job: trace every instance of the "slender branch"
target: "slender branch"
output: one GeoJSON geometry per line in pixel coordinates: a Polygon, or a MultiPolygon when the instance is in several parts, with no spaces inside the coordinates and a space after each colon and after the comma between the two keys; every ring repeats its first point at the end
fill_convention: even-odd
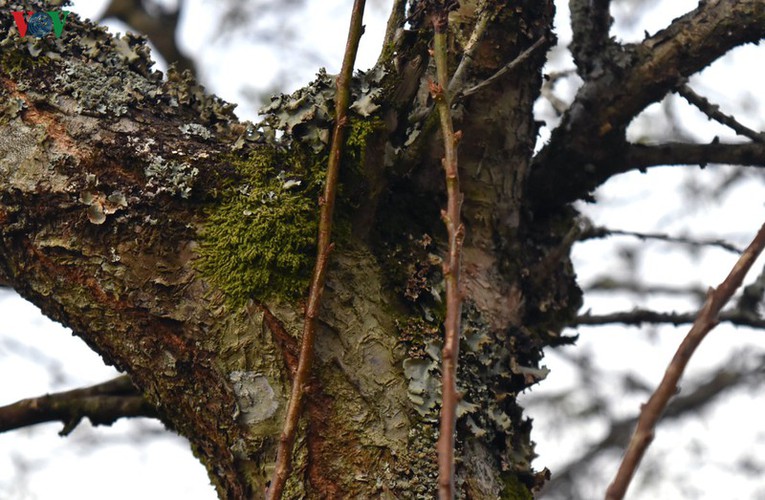
{"type": "Polygon", "coordinates": [[[447,191],[447,208],[440,213],[447,229],[449,246],[447,258],[444,263],[444,274],[446,290],[446,316],[444,324],[445,335],[442,353],[442,401],[439,436],[437,445],[439,470],[438,485],[439,499],[444,500],[454,498],[454,435],[456,423],[456,409],[459,398],[456,385],[456,380],[461,322],[462,295],[460,270],[462,245],[464,238],[464,227],[461,221],[461,210],[462,196],[460,189],[458,169],[457,146],[461,134],[454,132],[450,108],[451,99],[447,87],[449,81],[447,52],[448,12],[447,8],[435,8],[433,13],[434,39],[434,55],[437,81],[431,84],[431,89],[439,114],[445,153],[442,163],[444,168],[447,191]]]}
{"type": "Polygon", "coordinates": [[[488,27],[489,22],[493,14],[486,7],[486,0],[481,0],[478,8],[479,14],[470,37],[465,45],[460,62],[451,79],[448,86],[448,92],[452,95],[459,94],[465,85],[471,64],[475,58],[479,44],[488,27]]]}
{"type": "Polygon", "coordinates": [[[642,295],[658,294],[677,295],[690,295],[695,298],[697,297],[703,300],[707,294],[702,288],[693,286],[683,287],[667,285],[649,285],[639,281],[625,280],[619,280],[609,276],[603,276],[582,287],[585,292],[606,291],[606,292],[621,291],[642,295]]]}
{"type": "Polygon", "coordinates": [[[696,107],[710,118],[732,129],[738,134],[749,138],[756,142],[765,143],[765,134],[753,130],[739,123],[734,117],[721,112],[718,105],[713,104],[704,97],[698,94],[687,84],[683,84],[675,91],[692,105],[696,107]]]}
{"type": "Polygon", "coordinates": [[[739,287],[750,268],[765,246],[765,224],[763,224],[749,246],[740,257],[727,277],[716,289],[710,289],[707,299],[691,329],[679,347],[669,365],[661,382],[649,400],[643,407],[635,430],[618,471],[606,494],[606,500],[617,500],[622,499],[641,460],[654,435],[655,426],[665,409],[671,397],[677,393],[679,380],[687,364],[695,350],[704,338],[717,324],[720,311],[739,287]]]}
{"type": "MultiPolygon", "coordinates": [[[[575,318],[569,326],[598,326],[618,323],[630,326],[640,326],[644,324],[668,324],[677,325],[694,323],[697,314],[691,313],[660,312],[642,309],[636,309],[631,311],[596,315],[588,313],[575,318]]],[[[718,317],[719,322],[727,322],[737,326],[743,326],[755,328],[765,328],[765,319],[738,311],[722,312],[718,317]]]]}
{"type": "Polygon", "coordinates": [[[525,50],[509,63],[504,66],[487,79],[472,87],[467,89],[460,93],[461,98],[475,93],[496,81],[505,74],[511,71],[527,60],[531,55],[548,41],[544,36],[539,39],[531,46],[525,50]]]}
{"type": "MultiPolygon", "coordinates": [[[[762,358],[751,364],[757,368],[749,369],[729,369],[742,359],[742,353],[737,353],[721,365],[728,368],[722,370],[718,370],[706,377],[704,382],[683,392],[671,401],[663,415],[664,420],[678,419],[692,412],[697,412],[708,407],[717,400],[719,396],[747,382],[759,382],[763,377],[762,358]]],[[[576,478],[586,474],[587,468],[592,466],[599,455],[611,449],[623,449],[629,442],[631,432],[638,420],[636,416],[611,421],[606,435],[598,441],[589,445],[586,450],[558,470],[540,493],[538,498],[557,497],[556,493],[570,495],[572,485],[576,478]]],[[[565,405],[565,401],[551,404],[565,405]]],[[[586,411],[582,414],[592,414],[586,411]]]]}
{"type": "Polygon", "coordinates": [[[600,226],[598,227],[592,226],[585,229],[581,234],[579,240],[583,241],[591,239],[597,239],[612,236],[629,236],[644,240],[656,240],[699,247],[706,246],[712,246],[739,254],[743,251],[731,243],[718,239],[697,239],[686,237],[673,236],[662,233],[645,233],[613,229],[600,226]]]}
{"type": "Polygon", "coordinates": [[[60,435],[68,435],[85,416],[95,425],[110,425],[120,418],[133,417],[158,417],[155,410],[132,384],[128,376],[120,376],[110,381],[90,387],[21,400],[17,402],[0,408],[0,433],[45,422],[59,421],[65,424],[60,435]]]}
{"type": "Polygon", "coordinates": [[[610,175],[636,169],[641,170],[652,166],[673,165],[694,165],[721,164],[759,166],[765,166],[765,144],[761,143],[724,144],[716,142],[708,144],[668,143],[656,145],[629,145],[625,152],[623,163],[614,169],[610,175]]]}
{"type": "Polygon", "coordinates": [[[339,167],[344,139],[344,131],[347,120],[346,114],[350,98],[350,83],[360,39],[363,33],[362,22],[365,4],[365,0],[355,0],[352,12],[348,36],[341,72],[337,79],[337,88],[335,102],[335,122],[328,163],[324,194],[320,201],[320,215],[316,262],[313,272],[305,315],[298,366],[292,384],[292,388],[283,430],[280,439],[275,468],[267,497],[272,500],[280,499],[287,479],[291,470],[291,457],[301,411],[303,397],[309,377],[314,353],[314,339],[329,258],[333,245],[331,241],[332,220],[339,173],[339,167]]]}

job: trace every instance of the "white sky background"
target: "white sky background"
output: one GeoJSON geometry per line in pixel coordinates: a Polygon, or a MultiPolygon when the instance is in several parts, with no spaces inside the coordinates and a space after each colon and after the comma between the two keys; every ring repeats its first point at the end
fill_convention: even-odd
{"type": "MultiPolygon", "coordinates": [[[[48,424],[0,435],[0,499],[169,499],[212,500],[216,497],[204,470],[182,440],[168,433],[155,437],[162,425],[143,419],[94,429],[84,422],[68,438],[57,437],[61,424],[48,424]]],[[[738,184],[722,198],[691,201],[681,193],[681,183],[693,178],[700,189],[712,189],[727,169],[711,166],[704,170],[688,166],[650,169],[648,174],[631,173],[612,179],[598,194],[599,204],[579,207],[597,224],[619,229],[724,238],[744,247],[765,219],[762,174],[753,168],[750,181],[738,184]]],[[[350,10],[351,0],[309,1],[307,9],[291,25],[300,35],[294,46],[308,46],[323,59],[316,64],[290,58],[289,47],[276,54],[272,47],[252,41],[214,39],[216,1],[189,0],[180,39],[183,48],[197,60],[204,85],[228,101],[241,103],[236,113],[242,118],[255,119],[256,106],[247,104],[241,88],[271,89],[278,74],[289,74],[288,92],[310,81],[321,64],[332,74],[340,68],[350,10]]],[[[733,499],[765,498],[765,482],[756,477],[746,481],[735,461],[747,449],[757,462],[765,462],[765,456],[750,447],[765,444],[765,420],[760,392],[741,389],[730,394],[709,410],[681,425],[661,426],[646,460],[659,456],[678,474],[691,470],[695,491],[682,490],[669,481],[657,482],[643,491],[631,490],[630,499],[674,498],[733,499]],[[689,451],[700,442],[711,449],[700,463],[689,451]]],[[[38,309],[9,293],[0,291],[0,406],[27,397],[99,383],[116,375],[72,333],[40,316],[38,309]]],[[[581,243],[574,248],[575,266],[582,286],[605,274],[626,278],[630,276],[615,249],[621,247],[648,249],[640,255],[635,274],[647,284],[715,286],[726,276],[736,256],[717,249],[702,250],[694,259],[681,249],[665,243],[646,243],[622,237],[581,243]]],[[[601,369],[615,409],[623,416],[635,414],[641,401],[634,397],[621,397],[622,389],[606,375],[632,367],[645,382],[654,387],[687,327],[628,328],[610,327],[580,328],[580,341],[563,353],[592,352],[592,362],[601,369]]],[[[747,46],[734,51],[690,82],[693,88],[754,129],[765,129],[762,100],[758,96],[765,78],[763,47],[747,46]]],[[[532,412],[540,457],[534,465],[553,469],[581,451],[584,438],[599,439],[606,422],[571,427],[557,415],[532,412]]],[[[765,332],[721,325],[710,334],[690,363],[688,374],[691,378],[727,361],[732,351],[765,352],[765,332]]],[[[616,31],[622,41],[638,41],[696,6],[696,1],[670,0],[640,18],[615,4],[616,31]]],[[[664,311],[693,311],[698,305],[669,295],[650,298],[611,293],[586,296],[585,308],[597,313],[628,310],[638,305],[664,311]]],[[[699,141],[733,138],[732,132],[709,121],[679,98],[670,104],[686,134],[699,141]]],[[[367,31],[362,41],[357,68],[366,69],[376,61],[389,1],[370,2],[365,17],[367,31]]],[[[550,350],[545,361],[553,372],[531,396],[562,389],[583,390],[567,357],[550,350]]],[[[662,105],[653,105],[629,129],[633,140],[659,140],[668,131],[662,105]]],[[[557,33],[564,47],[570,39],[566,2],[558,1],[557,33]]],[[[97,17],[106,2],[100,0],[77,0],[73,9],[85,17],[97,17]]],[[[558,83],[557,95],[568,101],[579,82],[575,77],[558,83]]],[[[573,69],[571,58],[555,52],[550,70],[573,69]]],[[[541,101],[537,107],[538,116],[554,126],[550,106],[541,101]]],[[[593,477],[593,498],[602,497],[606,484],[593,477]]],[[[612,477],[617,461],[601,463],[606,479],[612,477]]],[[[762,258],[754,267],[750,282],[763,267],[762,258]]]]}

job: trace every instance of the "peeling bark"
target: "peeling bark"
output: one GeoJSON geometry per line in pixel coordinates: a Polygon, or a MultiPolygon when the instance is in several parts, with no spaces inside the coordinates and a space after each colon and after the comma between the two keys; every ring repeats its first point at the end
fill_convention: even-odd
{"type": "MultiPolygon", "coordinates": [[[[244,256],[264,251],[245,226],[278,196],[318,203],[314,188],[322,183],[310,170],[327,156],[322,141],[331,124],[328,75],[322,75],[298,97],[283,96],[272,103],[270,121],[259,127],[237,121],[228,106],[182,75],[151,73],[145,42],[133,36],[117,39],[71,15],[61,38],[20,39],[8,17],[0,23],[0,129],[0,279],[85,340],[105,361],[125,371],[165,424],[189,439],[222,498],[260,498],[271,472],[294,369],[303,314],[301,298],[266,290],[238,297],[214,275],[200,265],[209,246],[211,213],[233,200],[251,204],[240,210],[244,233],[230,235],[244,256]],[[259,172],[281,187],[257,191],[250,185],[259,172]],[[276,140],[268,127],[285,129],[287,139],[276,140]],[[295,164],[309,177],[291,179],[295,164]]],[[[537,130],[532,111],[542,83],[543,54],[535,51],[524,63],[463,98],[452,109],[461,136],[460,161],[466,232],[463,267],[465,293],[458,377],[463,402],[458,406],[456,486],[463,498],[529,498],[547,474],[532,470],[531,426],[514,398],[544,377],[541,348],[570,341],[560,335],[581,304],[568,254],[577,233],[574,210],[566,206],[614,173],[604,168],[589,176],[577,169],[621,149],[623,142],[595,144],[672,87],[677,79],[698,70],[734,45],[762,37],[761,29],[750,25],[716,43],[718,31],[741,16],[761,14],[759,2],[741,0],[735,17],[719,2],[711,2],[623,55],[620,79],[592,74],[546,150],[531,163],[537,130]]],[[[341,233],[330,267],[316,346],[317,357],[285,496],[292,498],[430,498],[436,483],[435,445],[443,297],[441,262],[446,239],[439,216],[445,197],[435,116],[427,92],[431,69],[424,19],[410,18],[412,30],[403,31],[403,4],[398,1],[378,67],[355,80],[348,154],[342,169],[341,233]]],[[[530,0],[514,3],[487,1],[483,11],[461,12],[453,38],[452,67],[466,89],[481,84],[542,38],[552,44],[553,2],[530,0]],[[469,58],[460,58],[465,44],[473,43],[469,58]],[[471,42],[474,26],[486,27],[471,42]]],[[[295,221],[267,221],[276,236],[295,221]]],[[[301,268],[298,258],[284,260],[280,269],[301,268]]],[[[632,149],[629,156],[638,166],[645,155],[632,149]]],[[[601,33],[591,44],[606,44],[601,33]]],[[[298,255],[303,248],[283,248],[298,255]]]]}

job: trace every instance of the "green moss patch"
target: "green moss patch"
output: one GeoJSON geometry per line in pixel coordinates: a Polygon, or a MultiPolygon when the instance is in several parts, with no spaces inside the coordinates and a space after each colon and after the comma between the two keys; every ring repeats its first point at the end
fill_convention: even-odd
{"type": "Polygon", "coordinates": [[[230,165],[236,173],[225,187],[221,199],[210,211],[202,235],[198,265],[199,270],[224,291],[234,306],[241,305],[251,298],[262,299],[277,296],[293,299],[303,295],[307,288],[315,255],[315,244],[318,228],[318,199],[322,188],[324,172],[319,165],[307,165],[307,155],[295,150],[288,151],[270,147],[259,148],[248,160],[232,160],[230,165]]]}

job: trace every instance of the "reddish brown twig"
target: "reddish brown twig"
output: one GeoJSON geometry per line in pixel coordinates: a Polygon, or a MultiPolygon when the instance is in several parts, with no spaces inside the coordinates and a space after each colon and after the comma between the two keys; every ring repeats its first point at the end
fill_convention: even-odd
{"type": "Polygon", "coordinates": [[[430,86],[439,113],[444,145],[445,155],[442,161],[445,172],[447,192],[447,207],[441,214],[447,229],[449,246],[448,253],[444,266],[447,306],[444,327],[444,345],[442,351],[442,403],[440,419],[440,431],[437,446],[439,471],[438,490],[440,499],[454,499],[454,436],[456,421],[456,409],[459,398],[456,385],[461,319],[462,297],[460,271],[462,242],[464,238],[464,229],[460,215],[462,199],[459,183],[457,155],[457,143],[461,134],[454,132],[450,109],[450,96],[446,87],[449,83],[447,64],[447,42],[448,12],[444,9],[433,14],[434,33],[434,53],[437,81],[430,86]]]}
{"type": "Polygon", "coordinates": [[[634,474],[646,450],[653,438],[655,426],[665,409],[671,397],[677,393],[679,380],[690,358],[707,333],[717,325],[719,312],[741,284],[746,274],[765,246],[765,224],[763,224],[756,236],[740,257],[727,277],[716,289],[710,289],[706,300],[689,332],[677,350],[667,369],[661,382],[649,400],[642,408],[637,425],[618,471],[605,496],[606,500],[618,500],[623,498],[634,474]]]}
{"type": "Polygon", "coordinates": [[[331,236],[333,213],[339,170],[339,166],[344,140],[344,130],[347,121],[346,114],[350,98],[350,83],[360,38],[363,32],[362,19],[366,0],[355,0],[352,12],[350,27],[342,67],[336,83],[337,87],[335,102],[335,123],[328,161],[324,193],[320,201],[320,213],[317,256],[313,272],[305,315],[298,367],[293,380],[290,398],[278,449],[276,465],[267,497],[272,500],[280,499],[287,479],[291,470],[291,456],[301,411],[302,401],[309,376],[313,359],[315,331],[325,282],[326,271],[330,253],[332,249],[331,236]]]}

